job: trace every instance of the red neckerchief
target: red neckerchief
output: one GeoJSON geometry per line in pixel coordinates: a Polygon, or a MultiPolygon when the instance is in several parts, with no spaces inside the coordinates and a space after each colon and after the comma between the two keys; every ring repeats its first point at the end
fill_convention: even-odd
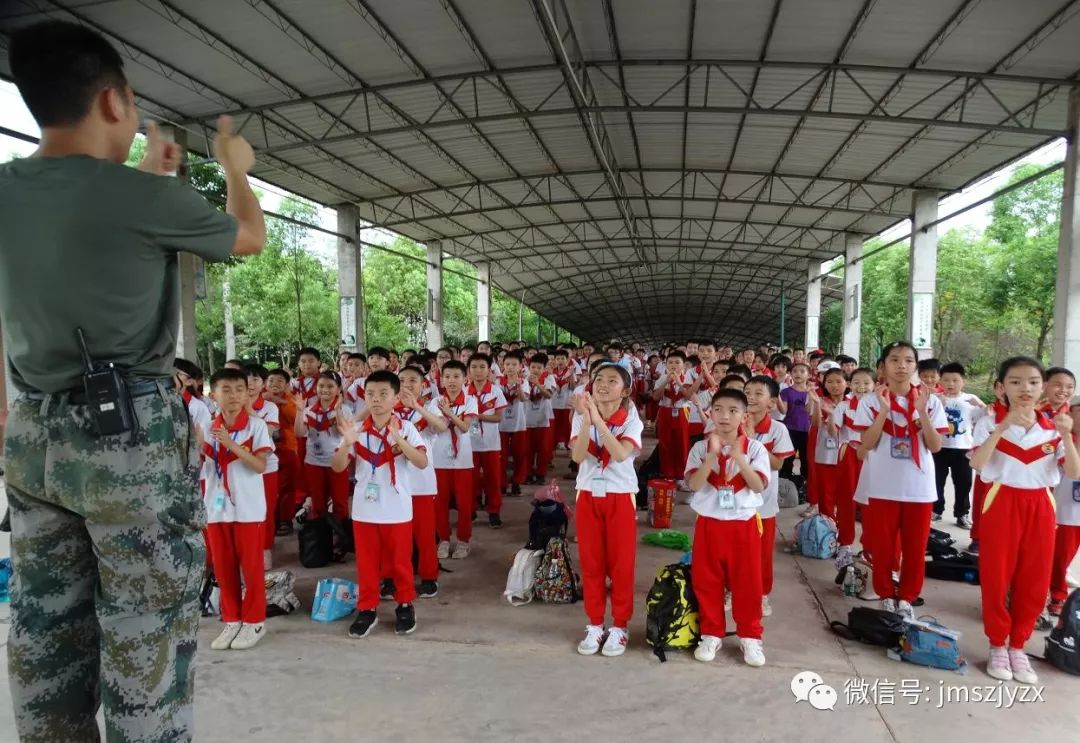
{"type": "Polygon", "coordinates": [[[557,368],[554,373],[554,376],[557,388],[562,389],[568,385],[573,375],[572,370],[568,367],[561,372],[557,368]]]}
{"type": "Polygon", "coordinates": [[[890,392],[890,411],[899,413],[904,416],[906,423],[904,427],[896,426],[893,422],[891,416],[887,419],[883,428],[883,432],[888,433],[891,437],[902,438],[910,438],[912,442],[911,446],[912,460],[915,465],[921,468],[920,459],[920,446],[918,436],[920,428],[914,417],[915,412],[914,403],[919,386],[912,384],[906,396],[907,402],[906,410],[899,403],[895,393],[890,392]]]}
{"type": "Polygon", "coordinates": [[[258,411],[265,407],[266,402],[261,393],[260,393],[252,404],[251,406],[254,411],[258,411]]]}
{"type": "Polygon", "coordinates": [[[508,377],[505,375],[499,378],[499,383],[504,389],[504,393],[506,397],[508,404],[512,405],[518,402],[518,396],[521,385],[520,381],[512,385],[508,381],[508,377]]]}
{"type": "Polygon", "coordinates": [[[395,404],[393,412],[397,415],[400,420],[412,423],[419,433],[423,431],[428,427],[428,421],[417,409],[410,407],[406,407],[399,402],[395,404]]]}
{"type": "MultiPolygon", "coordinates": [[[[1002,436],[996,445],[995,449],[1024,463],[1029,465],[1047,456],[1055,456],[1057,447],[1061,440],[1060,436],[1026,449],[1002,436]]],[[[1035,424],[1045,430],[1055,430],[1055,425],[1047,413],[1036,410],[1036,419],[1035,424]]]]}
{"type": "Polygon", "coordinates": [[[763,441],[761,437],[769,433],[772,426],[772,419],[770,415],[766,414],[759,423],[755,425],[753,431],[756,440],[764,444],[767,451],[772,452],[777,441],[773,440],[763,441]]]}
{"type": "Polygon", "coordinates": [[[361,431],[364,435],[364,444],[358,439],[355,445],[355,453],[374,469],[372,474],[374,478],[374,471],[386,463],[389,467],[391,485],[396,487],[396,476],[395,455],[389,442],[389,426],[382,430],[376,429],[369,415],[364,421],[361,427],[361,431]],[[380,442],[380,448],[378,452],[373,451],[367,446],[372,436],[380,442]]]}
{"type": "Polygon", "coordinates": [[[318,376],[305,376],[297,377],[297,385],[305,402],[317,396],[317,386],[318,376]]]}
{"type": "MultiPolygon", "coordinates": [[[[610,462],[611,456],[606,447],[602,446],[595,440],[590,437],[588,448],[588,452],[597,458],[600,463],[601,470],[605,470],[610,462]]],[[[628,416],[628,410],[620,406],[612,416],[604,421],[608,428],[614,433],[614,429],[622,426],[626,423],[628,416]]]]}
{"type": "Polygon", "coordinates": [[[1001,421],[1007,414],[1009,409],[1007,405],[999,400],[995,400],[990,407],[990,411],[993,416],[994,423],[1001,421]]]}
{"type": "MultiPolygon", "coordinates": [[[[486,381],[483,388],[478,391],[474,383],[470,382],[466,391],[477,399],[478,407],[478,415],[485,415],[496,408],[497,397],[493,392],[493,386],[490,381],[486,381]]],[[[482,437],[484,432],[484,421],[480,418],[479,423],[482,437]]]]}
{"type": "MultiPolygon", "coordinates": [[[[226,494],[232,499],[228,476],[228,468],[230,463],[239,459],[233,451],[221,445],[216,441],[212,440],[204,443],[204,453],[214,461],[216,472],[221,480],[226,494]]],[[[211,430],[218,428],[225,428],[230,435],[245,429],[249,422],[249,416],[246,410],[242,409],[231,426],[226,424],[223,417],[220,413],[213,419],[211,430]]],[[[249,437],[246,441],[238,442],[240,446],[250,451],[253,441],[253,437],[249,437]]]]}
{"type": "Polygon", "coordinates": [[[685,375],[685,371],[676,376],[669,375],[667,382],[664,387],[663,396],[670,400],[674,409],[675,403],[681,396],[681,389],[684,383],[685,375]],[[673,381],[676,383],[673,387],[671,383],[673,381]]]}
{"type": "Polygon", "coordinates": [[[194,396],[190,389],[186,388],[183,388],[181,393],[183,400],[186,405],[190,405],[190,403],[194,396]]]}
{"type": "Polygon", "coordinates": [[[837,406],[845,402],[842,400],[838,403],[832,400],[827,395],[820,398],[822,406],[822,420],[826,425],[830,420],[837,406]]]}
{"type": "Polygon", "coordinates": [[[530,388],[530,398],[533,403],[538,402],[541,398],[545,383],[549,376],[548,371],[542,371],[538,377],[538,381],[536,385],[530,388]]]}
{"type": "Polygon", "coordinates": [[[346,388],[346,397],[351,399],[354,402],[364,400],[366,400],[366,392],[363,383],[366,378],[358,377],[353,380],[346,388]],[[356,382],[360,382],[360,384],[355,384],[356,382]]]}
{"type": "Polygon", "coordinates": [[[321,401],[318,401],[307,410],[314,416],[314,426],[309,426],[318,431],[326,431],[336,424],[336,411],[333,406],[328,410],[323,409],[321,401]]]}
{"type": "Polygon", "coordinates": [[[844,412],[843,421],[844,426],[853,430],[854,430],[854,416],[859,404],[859,398],[853,393],[848,400],[848,404],[847,411],[844,412]]]}
{"type": "MultiPolygon", "coordinates": [[[[710,469],[708,477],[708,483],[718,489],[723,486],[731,486],[735,493],[746,487],[746,483],[741,473],[737,473],[734,477],[729,480],[727,476],[727,466],[730,459],[722,450],[718,454],[718,472],[710,469]]],[[[749,442],[748,438],[743,438],[742,449],[744,455],[748,454],[749,442]]],[[[706,451],[708,453],[708,444],[706,451]]]]}
{"type": "MultiPolygon", "coordinates": [[[[448,429],[451,435],[451,442],[454,460],[458,458],[459,451],[457,426],[451,421],[448,429]]],[[[443,397],[448,401],[454,414],[458,415],[457,408],[465,406],[466,399],[464,391],[460,391],[456,399],[451,402],[444,392],[443,397]]]]}
{"type": "Polygon", "coordinates": [[[1036,408],[1037,412],[1043,413],[1052,418],[1060,414],[1064,414],[1068,413],[1070,409],[1070,405],[1068,401],[1064,402],[1059,408],[1054,409],[1048,400],[1043,402],[1036,408]]]}

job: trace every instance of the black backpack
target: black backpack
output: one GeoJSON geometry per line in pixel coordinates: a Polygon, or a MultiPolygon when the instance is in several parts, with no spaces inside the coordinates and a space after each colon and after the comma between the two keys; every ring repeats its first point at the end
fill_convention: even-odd
{"type": "Polygon", "coordinates": [[[892,648],[897,648],[905,627],[902,617],[896,613],[870,607],[856,606],[849,611],[847,624],[836,621],[830,622],[830,627],[834,633],[846,639],[855,640],[869,644],[892,648]]]}
{"type": "Polygon", "coordinates": [[[330,563],[333,555],[333,531],[331,526],[325,518],[305,519],[300,528],[298,534],[299,558],[302,565],[307,568],[316,568],[323,567],[330,563]]]}
{"type": "Polygon", "coordinates": [[[953,550],[954,554],[946,554],[936,555],[930,560],[925,563],[925,576],[928,578],[969,583],[973,585],[979,585],[980,581],[979,565],[977,557],[964,553],[959,553],[953,550]]]}
{"type": "Polygon", "coordinates": [[[323,517],[330,528],[332,537],[332,546],[331,557],[334,562],[345,562],[347,554],[355,551],[352,523],[351,519],[339,519],[330,513],[323,517]]]}
{"type": "Polygon", "coordinates": [[[958,554],[958,550],[954,547],[955,539],[945,531],[931,528],[927,541],[926,555],[933,557],[942,556],[954,555],[958,554]]]}
{"type": "Polygon", "coordinates": [[[1054,627],[1046,639],[1044,658],[1062,671],[1075,675],[1080,675],[1080,589],[1076,589],[1068,597],[1054,627]]]}
{"type": "Polygon", "coordinates": [[[563,503],[548,499],[535,504],[529,520],[529,539],[524,548],[531,550],[545,549],[549,541],[554,537],[565,538],[568,527],[568,517],[563,503]]]}

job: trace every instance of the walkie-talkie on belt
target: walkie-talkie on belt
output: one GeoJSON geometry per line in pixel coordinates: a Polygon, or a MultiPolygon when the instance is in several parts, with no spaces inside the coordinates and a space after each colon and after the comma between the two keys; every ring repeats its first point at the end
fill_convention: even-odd
{"type": "Polygon", "coordinates": [[[118,369],[112,363],[98,364],[91,357],[81,328],[76,328],[76,333],[85,369],[82,376],[88,409],[98,436],[109,436],[125,433],[132,430],[133,426],[132,406],[127,387],[118,369]]]}

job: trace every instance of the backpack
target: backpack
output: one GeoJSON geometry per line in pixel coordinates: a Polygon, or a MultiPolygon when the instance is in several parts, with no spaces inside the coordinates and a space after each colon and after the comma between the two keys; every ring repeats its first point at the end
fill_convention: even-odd
{"type": "Polygon", "coordinates": [[[849,611],[847,624],[836,621],[830,622],[830,629],[836,634],[846,639],[855,640],[868,644],[893,648],[897,647],[905,628],[903,619],[899,614],[871,607],[857,606],[849,611]]]}
{"type": "Polygon", "coordinates": [[[690,565],[672,564],[658,568],[654,582],[646,597],[646,642],[653,647],[653,652],[661,662],[666,662],[666,649],[687,648],[695,646],[700,638],[698,606],[692,587],[690,565]]]}
{"type": "Polygon", "coordinates": [[[965,672],[968,665],[960,652],[959,641],[960,633],[949,629],[930,617],[921,617],[917,620],[905,622],[904,632],[900,639],[899,649],[890,653],[890,657],[928,667],[965,672]]]}
{"type": "Polygon", "coordinates": [[[958,553],[937,555],[925,563],[925,577],[943,580],[964,582],[979,586],[980,581],[979,564],[976,556],[958,553]]]}
{"type": "Polygon", "coordinates": [[[949,533],[942,530],[931,528],[927,541],[926,554],[932,557],[954,555],[959,554],[957,549],[953,546],[956,540],[949,533]]]}
{"type": "Polygon", "coordinates": [[[524,548],[531,550],[544,550],[551,539],[556,538],[564,539],[567,533],[569,520],[563,503],[553,500],[544,500],[535,504],[529,520],[529,538],[524,548]]]}
{"type": "Polygon", "coordinates": [[[1046,639],[1044,658],[1062,671],[1075,675],[1080,675],[1080,589],[1076,589],[1067,598],[1056,624],[1046,639]]]}
{"type": "Polygon", "coordinates": [[[520,606],[529,603],[533,600],[536,580],[536,571],[540,564],[544,551],[538,550],[520,549],[515,555],[513,563],[508,574],[504,596],[512,606],[520,606]]]}
{"type": "Polygon", "coordinates": [[[643,462],[639,465],[637,470],[638,490],[635,498],[637,510],[648,510],[648,480],[663,476],[660,464],[660,449],[658,445],[643,462]]]}
{"type": "Polygon", "coordinates": [[[553,536],[548,540],[539,564],[536,568],[533,591],[536,598],[546,603],[575,603],[579,597],[578,587],[580,579],[574,572],[565,540],[559,536],[553,536]]]}
{"type": "Polygon", "coordinates": [[[323,517],[330,528],[331,534],[331,559],[335,562],[345,562],[347,554],[355,551],[352,523],[350,519],[340,519],[330,513],[323,517]]]}
{"type": "Polygon", "coordinates": [[[265,573],[265,584],[267,609],[266,613],[267,617],[289,615],[301,607],[301,603],[293,590],[295,579],[290,570],[276,570],[265,573]]]}
{"type": "Polygon", "coordinates": [[[298,534],[299,558],[302,565],[307,568],[317,568],[327,566],[332,559],[333,541],[332,527],[325,518],[305,519],[300,527],[298,534]]]}
{"type": "Polygon", "coordinates": [[[778,508],[792,508],[799,506],[799,496],[797,486],[791,481],[786,479],[780,478],[778,482],[778,508]]]}
{"type": "Polygon", "coordinates": [[[798,552],[805,556],[817,559],[831,559],[836,555],[838,531],[836,524],[831,518],[820,514],[816,514],[800,520],[795,526],[795,545],[798,552]]]}
{"type": "Polygon", "coordinates": [[[212,567],[206,570],[203,582],[201,586],[199,599],[200,603],[201,615],[204,617],[211,617],[220,615],[220,589],[212,567]]]}

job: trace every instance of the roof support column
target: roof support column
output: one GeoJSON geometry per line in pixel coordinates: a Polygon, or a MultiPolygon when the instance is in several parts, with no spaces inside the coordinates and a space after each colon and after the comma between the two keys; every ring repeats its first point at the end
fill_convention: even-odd
{"type": "Polygon", "coordinates": [[[936,226],[925,228],[927,224],[937,219],[939,194],[935,191],[921,190],[913,194],[911,243],[910,250],[907,336],[916,348],[918,359],[933,357],[933,324],[936,284],[938,232],[936,226]]]}
{"type": "Polygon", "coordinates": [[[436,350],[444,345],[443,304],[442,298],[443,280],[442,272],[443,264],[441,245],[441,241],[432,241],[427,244],[427,281],[428,297],[426,335],[427,347],[432,350],[436,350]]]}
{"type": "MultiPolygon", "coordinates": [[[[190,253],[182,252],[178,254],[178,264],[180,284],[180,312],[176,351],[178,357],[185,358],[197,364],[199,363],[196,333],[195,306],[196,294],[196,273],[201,272],[202,266],[196,264],[202,260],[190,253]]],[[[174,141],[178,145],[183,156],[187,154],[187,131],[179,128],[161,126],[162,139],[174,141]]],[[[185,182],[190,179],[186,162],[182,160],[176,176],[185,182]]]]}
{"type": "Polygon", "coordinates": [[[861,335],[861,298],[863,241],[861,235],[849,233],[845,237],[845,257],[842,344],[842,353],[859,360],[861,335]]]}
{"type": "Polygon", "coordinates": [[[359,240],[361,227],[357,207],[347,204],[337,207],[337,233],[353,236],[353,241],[342,237],[337,238],[337,254],[339,309],[339,351],[356,351],[366,346],[362,258],[362,246],[359,240]]]}
{"type": "Polygon", "coordinates": [[[1080,202],[1080,153],[1077,148],[1080,143],[1080,88],[1073,88],[1070,94],[1068,113],[1068,140],[1065,163],[1063,197],[1060,215],[1060,226],[1053,334],[1053,364],[1073,369],[1080,368],[1080,202]]]}
{"type": "Polygon", "coordinates": [[[808,269],[806,300],[805,345],[807,351],[818,347],[819,339],[819,330],[821,306],[821,287],[820,264],[812,261],[808,269]]]}
{"type": "Polygon", "coordinates": [[[490,289],[490,262],[476,263],[477,285],[477,292],[478,342],[490,341],[490,316],[491,312],[490,289]]]}

